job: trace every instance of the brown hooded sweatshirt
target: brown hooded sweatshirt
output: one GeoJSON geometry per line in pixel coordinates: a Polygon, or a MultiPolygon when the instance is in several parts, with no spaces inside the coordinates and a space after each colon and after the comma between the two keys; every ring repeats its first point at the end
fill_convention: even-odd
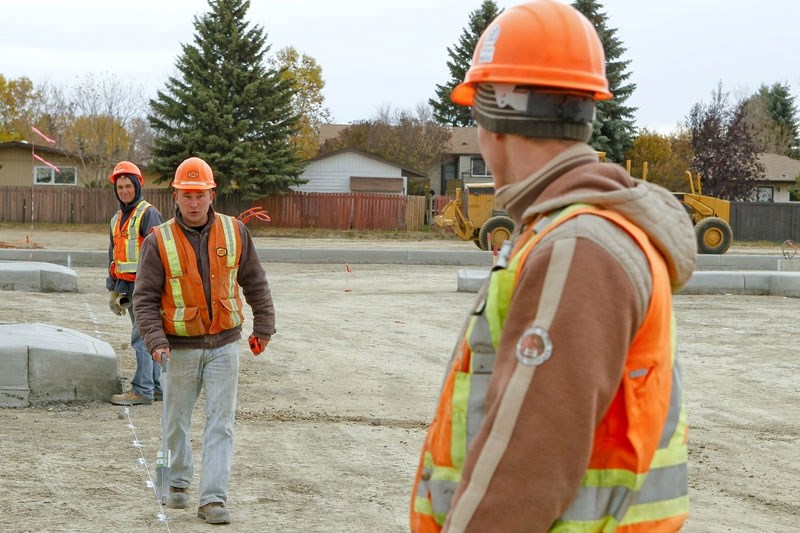
{"type": "MultiPolygon", "coordinates": [[[[646,312],[653,282],[645,255],[623,229],[600,217],[584,214],[563,223],[542,240],[527,259],[516,286],[501,336],[486,400],[486,417],[469,446],[460,483],[454,495],[445,530],[450,526],[465,490],[471,482],[488,485],[467,525],[466,531],[543,532],[567,509],[577,492],[589,461],[595,430],[607,410],[619,386],[628,348],[646,312]],[[505,394],[514,394],[506,388],[517,363],[515,356],[517,341],[534,318],[549,307],[555,311],[549,333],[553,348],[552,356],[538,368],[526,392],[507,447],[497,450],[489,437],[497,421],[499,403],[505,394]],[[566,274],[564,289],[557,301],[541,297],[549,268],[566,274]],[[479,479],[473,468],[482,453],[501,454],[500,463],[488,479],[479,479]]],[[[695,266],[696,242],[692,225],[680,203],[663,188],[631,178],[619,165],[598,162],[597,155],[588,145],[581,144],[564,151],[533,176],[498,192],[517,227],[512,238],[539,216],[579,202],[619,212],[646,232],[666,261],[674,291],[687,282],[695,266]]]]}
{"type": "MultiPolygon", "coordinates": [[[[241,338],[241,326],[212,335],[185,337],[167,335],[164,330],[161,315],[161,300],[165,279],[165,273],[155,234],[151,233],[145,239],[142,244],[134,296],[134,308],[140,333],[150,353],[159,347],[184,348],[210,348],[236,341],[241,338]]],[[[253,333],[261,338],[270,339],[275,332],[275,313],[270,289],[256,249],[247,229],[241,221],[236,221],[239,226],[242,245],[237,281],[242,288],[245,299],[253,313],[253,333]]],[[[193,247],[203,281],[207,304],[210,310],[210,292],[208,244],[209,233],[217,214],[210,207],[208,223],[199,231],[187,226],[176,209],[175,220],[193,247]]]]}

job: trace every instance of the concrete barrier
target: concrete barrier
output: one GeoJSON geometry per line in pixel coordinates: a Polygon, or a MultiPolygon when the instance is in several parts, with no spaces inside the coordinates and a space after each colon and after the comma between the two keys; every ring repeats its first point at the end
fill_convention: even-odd
{"type": "Polygon", "coordinates": [[[108,251],[60,250],[36,249],[0,249],[0,261],[33,261],[49,263],[65,266],[69,268],[76,267],[89,267],[102,266],[104,267],[108,265],[108,251]]]}
{"type": "MultiPolygon", "coordinates": [[[[258,248],[257,252],[262,262],[297,263],[402,264],[425,264],[471,266],[491,266],[493,257],[492,252],[476,250],[433,250],[387,249],[277,248],[258,248]]],[[[87,251],[0,249],[0,261],[39,261],[61,265],[87,267],[106,267],[108,263],[107,252],[87,251]]]]}
{"type": "Polygon", "coordinates": [[[0,407],[26,407],[32,405],[62,402],[107,400],[113,394],[121,390],[117,376],[117,357],[110,344],[75,330],[40,323],[26,324],[0,323],[0,407]]]}
{"type": "Polygon", "coordinates": [[[30,291],[37,292],[78,292],[76,273],[71,269],[60,265],[46,262],[37,262],[22,261],[18,262],[0,262],[0,290],[30,291]]]}
{"type": "MultiPolygon", "coordinates": [[[[767,295],[775,296],[800,297],[800,272],[756,271],[695,271],[689,281],[678,293],[690,295],[721,294],[767,295]]],[[[457,273],[457,290],[461,292],[477,292],[484,283],[489,274],[489,269],[481,270],[459,269],[457,273]]]]}
{"type": "MultiPolygon", "coordinates": [[[[493,252],[474,250],[365,249],[329,248],[257,248],[261,262],[298,263],[402,264],[427,264],[469,266],[492,266],[493,252]]],[[[25,249],[0,249],[0,261],[39,261],[67,266],[106,267],[108,263],[107,252],[97,251],[25,249]]],[[[700,254],[697,260],[697,270],[779,270],[779,261],[800,264],[800,258],[791,261],[785,260],[779,255],[757,255],[735,254],[712,255],[700,254]]]]}

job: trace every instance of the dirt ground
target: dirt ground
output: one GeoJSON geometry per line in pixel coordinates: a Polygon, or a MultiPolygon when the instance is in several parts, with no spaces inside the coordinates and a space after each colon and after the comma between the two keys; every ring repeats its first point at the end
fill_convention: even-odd
{"type": "MultiPolygon", "coordinates": [[[[233,520],[229,531],[406,532],[410,489],[420,446],[461,320],[474,295],[456,292],[456,266],[355,265],[348,285],[343,265],[299,265],[264,263],[278,310],[278,332],[265,355],[253,359],[243,342],[233,473],[228,501],[233,520]]],[[[800,299],[744,296],[677,296],[675,301],[690,420],[690,474],[691,518],[684,531],[692,533],[738,531],[791,532],[800,530],[800,351],[796,350],[800,299]]],[[[206,531],[209,527],[194,516],[196,509],[166,511],[168,521],[158,521],[159,507],[147,483],[160,442],[160,403],[124,409],[104,402],[0,410],[0,493],[3,499],[0,531],[20,532],[61,531],[206,531]]],[[[127,383],[135,371],[128,318],[114,316],[107,308],[103,268],[77,268],[79,294],[0,293],[0,321],[46,323],[77,329],[110,343],[117,352],[120,377],[127,383]]],[[[106,241],[102,235],[80,237],[38,234],[33,239],[49,248],[103,249],[106,241]]],[[[468,243],[411,242],[354,242],[353,247],[473,246],[468,243]]],[[[274,239],[257,246],[343,246],[347,244],[274,239]]],[[[200,400],[193,425],[194,453],[199,464],[203,410],[200,400]]],[[[20,235],[0,229],[0,241],[15,241],[20,235]]],[[[189,494],[196,499],[197,477],[189,494]]]]}

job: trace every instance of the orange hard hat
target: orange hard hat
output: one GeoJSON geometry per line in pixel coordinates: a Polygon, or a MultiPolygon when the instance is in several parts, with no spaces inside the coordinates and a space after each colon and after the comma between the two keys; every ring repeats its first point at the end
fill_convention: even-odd
{"type": "Polygon", "coordinates": [[[144,180],[140,170],[136,165],[128,161],[121,161],[115,166],[111,175],[109,176],[109,180],[112,184],[116,184],[116,179],[121,175],[133,175],[137,177],[141,187],[143,186],[144,180]]]}
{"type": "Polygon", "coordinates": [[[544,91],[552,91],[588,94],[595,100],[605,100],[611,98],[605,71],[605,57],[601,41],[591,22],[572,6],[555,0],[535,0],[508,9],[496,17],[483,33],[476,46],[471,65],[462,83],[455,87],[451,95],[452,102],[462,105],[472,106],[476,83],[496,83],[540,87],[544,91]]]}
{"type": "Polygon", "coordinates": [[[172,187],[176,189],[204,190],[211,189],[216,187],[211,167],[203,160],[197,157],[190,157],[182,162],[176,170],[173,182],[172,187]]]}

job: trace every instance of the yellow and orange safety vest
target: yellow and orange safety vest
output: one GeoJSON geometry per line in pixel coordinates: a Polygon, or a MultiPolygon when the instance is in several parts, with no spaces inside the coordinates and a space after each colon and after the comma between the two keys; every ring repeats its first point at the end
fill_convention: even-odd
{"type": "Polygon", "coordinates": [[[212,335],[237,327],[243,323],[242,304],[238,289],[237,278],[242,246],[238,223],[235,218],[217,213],[208,238],[208,249],[210,268],[211,309],[209,310],[201,276],[197,266],[197,257],[191,244],[178,224],[172,219],[157,227],[155,232],[166,277],[161,301],[163,326],[167,334],[179,336],[191,336],[212,335]]]}
{"type": "MultiPolygon", "coordinates": [[[[527,231],[515,248],[507,268],[492,271],[483,310],[471,317],[444,383],[436,413],[425,440],[413,491],[410,522],[413,532],[439,532],[449,516],[452,497],[460,480],[467,449],[485,414],[485,399],[495,355],[518,277],[529,254],[542,237],[560,224],[579,214],[589,213],[606,218],[626,230],[647,255],[653,280],[653,291],[645,317],[628,350],[623,379],[609,409],[596,429],[590,461],[577,494],[568,508],[551,526],[550,531],[567,532],[673,532],[679,530],[688,515],[686,418],[683,402],[679,361],[675,347],[675,329],[669,276],[663,259],[642,230],[617,213],[577,204],[551,216],[547,226],[537,234],[527,231]],[[647,379],[638,379],[645,368],[650,370],[647,379]]],[[[452,529],[460,531],[469,519],[460,516],[452,529]]]]}
{"type": "Polygon", "coordinates": [[[124,223],[120,224],[122,217],[122,211],[118,211],[111,220],[111,229],[113,241],[113,260],[109,266],[111,277],[128,281],[135,281],[136,273],[138,268],[139,252],[143,238],[140,234],[140,229],[143,216],[145,212],[152,205],[142,199],[124,223]]]}

